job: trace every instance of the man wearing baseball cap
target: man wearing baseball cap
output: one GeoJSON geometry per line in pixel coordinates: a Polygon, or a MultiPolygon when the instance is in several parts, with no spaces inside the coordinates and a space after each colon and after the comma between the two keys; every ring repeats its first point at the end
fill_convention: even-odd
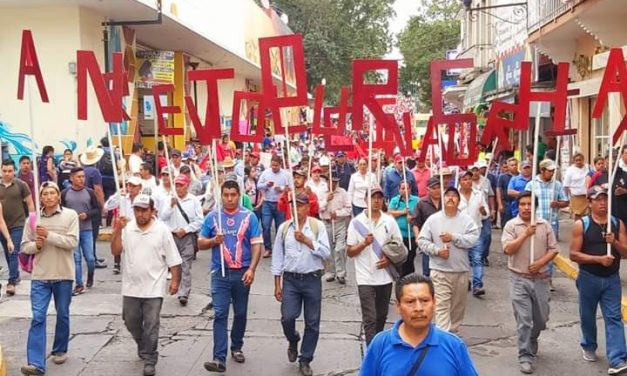
{"type": "MultiPolygon", "coordinates": [[[[302,170],[296,168],[293,172],[294,186],[295,191],[294,194],[305,193],[309,198],[309,204],[310,210],[308,214],[312,217],[317,218],[319,214],[319,203],[316,195],[310,188],[306,188],[305,185],[307,178],[306,173],[302,170]]],[[[285,190],[279,199],[278,206],[278,210],[279,210],[285,213],[285,219],[288,220],[292,218],[292,206],[291,201],[294,195],[289,190],[285,190]]]]}
{"type": "Polygon", "coordinates": [[[468,251],[478,242],[480,230],[473,220],[466,214],[459,212],[460,194],[456,188],[449,187],[444,191],[443,204],[443,210],[431,215],[422,226],[418,240],[418,247],[430,256],[431,277],[434,283],[435,289],[436,306],[435,323],[441,329],[453,332],[457,332],[462,323],[465,311],[470,265],[468,251]]]}
{"type": "Polygon", "coordinates": [[[608,375],[627,374],[627,351],[623,323],[621,317],[621,298],[620,259],[627,257],[627,249],[626,245],[627,233],[624,223],[617,217],[611,216],[611,224],[608,224],[608,190],[599,186],[592,186],[587,193],[591,213],[574,223],[570,246],[570,259],[580,265],[576,283],[579,293],[579,302],[580,324],[582,335],[581,344],[584,360],[591,362],[599,361],[596,352],[597,346],[597,306],[600,305],[605,326],[606,356],[609,364],[608,375]],[[607,254],[607,244],[611,244],[611,253],[607,254]]]}
{"type": "Polygon", "coordinates": [[[540,170],[538,175],[526,185],[525,190],[534,190],[538,199],[537,215],[542,218],[550,222],[556,237],[559,241],[559,209],[564,208],[568,206],[568,199],[560,181],[553,179],[557,166],[553,160],[545,159],[540,164],[540,170]]]}
{"type": "Polygon", "coordinates": [[[384,192],[386,200],[390,200],[398,194],[400,185],[405,179],[410,187],[410,195],[418,196],[418,191],[413,173],[403,164],[403,157],[398,153],[394,158],[394,168],[389,169],[385,175],[384,180],[384,192]],[[403,166],[405,171],[403,173],[403,166]]]}
{"type": "MultiPolygon", "coordinates": [[[[419,237],[420,231],[427,219],[432,215],[440,210],[441,210],[441,195],[440,180],[438,176],[432,176],[427,183],[427,197],[418,201],[412,222],[412,226],[414,237],[416,241],[419,237]]],[[[429,255],[424,252],[418,247],[417,252],[422,253],[422,274],[427,277],[430,275],[429,262],[429,255]]]]}
{"type": "Polygon", "coordinates": [[[181,275],[181,257],[177,251],[170,229],[162,222],[156,219],[154,201],[147,195],[141,194],[134,197],[132,204],[133,219],[122,215],[114,227],[111,243],[111,250],[114,256],[121,257],[125,272],[122,278],[123,312],[122,316],[126,327],[137,344],[137,356],[144,361],[143,376],[151,376],[156,374],[155,366],[158,360],[158,345],[160,322],[160,314],[167,282],[168,268],[173,276],[167,291],[174,296],[178,291],[181,275]]]}
{"type": "Polygon", "coordinates": [[[511,206],[511,210],[512,218],[518,216],[518,203],[517,198],[520,193],[524,191],[529,181],[531,181],[532,175],[532,162],[525,160],[521,164],[521,170],[519,175],[513,176],[509,182],[507,189],[507,195],[513,200],[510,202],[511,206]]]}
{"type": "Polygon", "coordinates": [[[351,163],[346,160],[346,155],[343,151],[337,152],[335,164],[331,166],[333,176],[340,177],[339,186],[348,191],[351,175],[356,172],[355,166],[351,163]]]}
{"type": "MultiPolygon", "coordinates": [[[[127,179],[125,189],[121,192],[119,191],[110,197],[105,204],[104,210],[109,211],[113,211],[115,217],[120,217],[124,216],[130,220],[134,219],[134,213],[132,205],[133,202],[140,193],[142,188],[142,179],[136,176],[133,176],[127,179]]],[[[114,263],[113,274],[119,274],[121,270],[120,257],[118,256],[114,256],[114,263]]]]}
{"type": "Polygon", "coordinates": [[[178,298],[179,302],[182,306],[186,306],[188,301],[192,282],[191,267],[194,256],[197,239],[197,234],[202,224],[203,219],[202,208],[199,200],[188,192],[188,188],[190,183],[190,179],[186,174],[181,174],[174,180],[176,196],[170,196],[170,202],[162,207],[159,213],[159,217],[166,225],[172,234],[176,245],[182,260],[182,274],[181,283],[178,294],[178,298]]]}

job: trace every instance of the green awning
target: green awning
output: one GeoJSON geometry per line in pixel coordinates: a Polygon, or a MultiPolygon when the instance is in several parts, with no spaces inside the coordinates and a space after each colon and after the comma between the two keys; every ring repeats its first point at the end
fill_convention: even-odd
{"type": "Polygon", "coordinates": [[[493,68],[490,72],[483,73],[473,80],[469,85],[464,97],[463,103],[464,109],[473,108],[477,105],[483,101],[485,93],[492,90],[496,90],[496,72],[493,68]]]}

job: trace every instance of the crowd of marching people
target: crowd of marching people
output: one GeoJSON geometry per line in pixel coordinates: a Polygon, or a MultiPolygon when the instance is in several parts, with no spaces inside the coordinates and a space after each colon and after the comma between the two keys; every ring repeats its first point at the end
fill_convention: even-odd
{"type": "Polygon", "coordinates": [[[490,292],[484,281],[494,228],[501,228],[501,244],[511,276],[511,300],[518,333],[518,360],[521,373],[534,373],[540,334],[548,322],[554,258],[559,254],[560,214],[569,206],[575,221],[570,243],[570,259],[580,265],[578,279],[583,359],[597,362],[596,311],[600,304],[605,323],[608,374],[627,374],[627,352],[620,311],[621,289],[618,271],[621,258],[627,256],[625,221],[627,217],[627,148],[623,148],[613,180],[602,156],[587,165],[582,154],[575,153],[572,165],[557,178],[558,164],[541,148],[535,160],[531,150],[521,158],[481,154],[476,164],[463,169],[409,157],[376,153],[371,158],[348,152],[326,153],[323,138],[293,140],[267,135],[261,144],[250,148],[233,143],[225,134],[214,149],[190,142],[182,151],[160,144],[155,153],[136,143],[127,161],[112,151],[106,137],[76,157],[67,149],[58,163],[53,148],[46,145],[34,165],[28,156],[2,162],[0,237],[10,271],[5,294],[13,297],[20,282],[20,270],[32,273],[31,298],[33,317],[28,337],[27,364],[21,369],[24,375],[43,375],[46,370],[46,319],[49,302],[54,297],[57,316],[51,359],[57,365],[65,362],[68,352],[70,300],[94,288],[94,272],[109,267],[96,251],[96,242],[102,223],[112,226],[113,273],[122,275],[123,321],[137,344],[137,356],[144,361],[144,375],[154,375],[158,356],[159,319],[165,293],[175,296],[182,307],[188,304],[192,285],[191,270],[198,252],[211,250],[211,306],[215,313],[213,321],[213,358],[203,365],[210,372],[225,372],[228,351],[235,362],[245,363],[244,342],[250,289],[260,262],[268,258],[275,284],[274,296],[281,304],[281,325],[286,339],[288,362],[298,362],[301,374],[310,376],[320,330],[323,282],[347,284],[347,263],[353,262],[367,352],[360,374],[366,375],[424,374],[477,375],[464,343],[456,336],[463,322],[468,295],[481,298],[490,292]],[[401,319],[390,329],[384,331],[392,294],[401,319]],[[301,336],[295,326],[301,312],[306,323],[301,336]],[[608,227],[608,200],[611,196],[613,216],[608,227]],[[232,308],[233,316],[229,338],[228,320],[232,308]],[[41,211],[34,209],[38,198],[41,211]]]}

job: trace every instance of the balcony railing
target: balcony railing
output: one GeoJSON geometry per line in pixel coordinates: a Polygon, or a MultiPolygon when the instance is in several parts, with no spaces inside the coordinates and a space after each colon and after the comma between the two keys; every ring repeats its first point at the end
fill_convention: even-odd
{"type": "Polygon", "coordinates": [[[528,10],[529,17],[528,26],[528,31],[530,34],[547,24],[555,20],[563,14],[567,12],[577,5],[587,0],[530,0],[528,4],[529,9],[528,10]]]}

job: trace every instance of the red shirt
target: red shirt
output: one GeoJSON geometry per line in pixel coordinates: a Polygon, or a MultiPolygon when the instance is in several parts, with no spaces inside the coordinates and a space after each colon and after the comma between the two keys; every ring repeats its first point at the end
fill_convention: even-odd
{"type": "MultiPolygon", "coordinates": [[[[293,217],[291,213],[292,205],[289,201],[288,196],[285,190],[279,198],[277,205],[277,209],[285,213],[285,221],[289,220],[293,217]]],[[[314,193],[307,190],[307,194],[309,198],[310,203],[310,207],[309,216],[316,218],[318,218],[319,212],[319,205],[317,197],[314,193]]]]}
{"type": "Polygon", "coordinates": [[[427,196],[428,192],[427,184],[430,177],[430,170],[425,167],[421,172],[416,166],[412,171],[417,185],[419,196],[421,199],[427,196]]]}

